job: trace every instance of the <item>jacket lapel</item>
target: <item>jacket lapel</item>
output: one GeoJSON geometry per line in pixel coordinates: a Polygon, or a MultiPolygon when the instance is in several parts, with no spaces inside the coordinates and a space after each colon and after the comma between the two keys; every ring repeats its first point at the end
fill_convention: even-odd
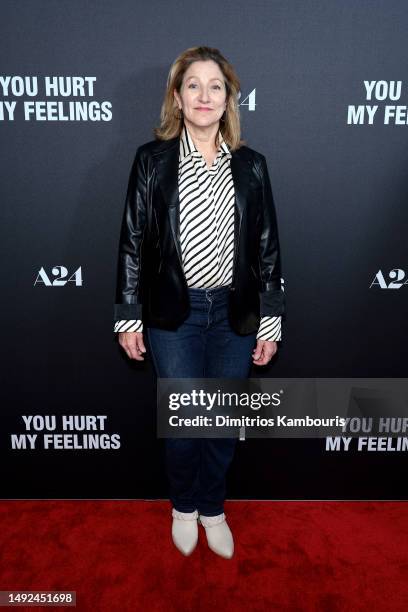
{"type": "Polygon", "coordinates": [[[179,204],[178,177],[179,151],[179,136],[167,142],[168,146],[155,156],[157,174],[163,197],[168,207],[169,220],[171,231],[181,266],[183,269],[180,239],[179,204]]]}
{"type": "MultiPolygon", "coordinates": [[[[179,137],[166,141],[166,146],[155,153],[154,157],[156,166],[158,181],[160,185],[163,197],[168,207],[169,220],[171,229],[181,266],[182,264],[182,256],[180,240],[179,204],[178,179],[179,149],[179,137]]],[[[230,162],[235,194],[235,252],[234,263],[236,260],[242,219],[247,200],[248,189],[250,182],[250,165],[239,150],[231,151],[231,158],[230,162]]]]}
{"type": "Polygon", "coordinates": [[[250,166],[247,160],[242,155],[239,149],[237,151],[233,151],[230,162],[232,175],[234,184],[235,198],[235,262],[241,230],[241,225],[244,212],[247,202],[247,197],[250,181],[250,166]]]}

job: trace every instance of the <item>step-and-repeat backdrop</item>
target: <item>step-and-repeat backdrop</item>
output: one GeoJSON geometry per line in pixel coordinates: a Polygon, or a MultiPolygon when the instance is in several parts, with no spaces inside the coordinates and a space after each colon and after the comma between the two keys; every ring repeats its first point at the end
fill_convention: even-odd
{"type": "MultiPolygon", "coordinates": [[[[166,498],[167,488],[163,462],[163,441],[156,433],[156,381],[150,358],[142,364],[128,360],[112,330],[118,239],[129,173],[137,146],[153,138],[152,128],[157,125],[169,67],[181,50],[201,44],[219,48],[236,69],[241,82],[240,103],[243,136],[249,146],[266,155],[277,212],[282,252],[282,269],[287,307],[278,355],[267,368],[252,368],[254,378],[404,378],[407,364],[408,228],[407,185],[408,60],[405,53],[408,16],[404,0],[340,2],[335,1],[207,2],[104,0],[18,3],[3,0],[0,30],[0,76],[2,360],[0,448],[3,498],[166,498]]],[[[229,476],[229,498],[390,499],[406,498],[406,452],[401,448],[329,446],[323,438],[250,439],[240,442],[229,476]]]]}

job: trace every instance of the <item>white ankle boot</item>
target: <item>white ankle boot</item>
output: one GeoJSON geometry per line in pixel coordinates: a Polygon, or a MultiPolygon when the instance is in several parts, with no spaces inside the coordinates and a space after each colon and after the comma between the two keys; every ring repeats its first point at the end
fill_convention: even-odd
{"type": "Polygon", "coordinates": [[[232,533],[226,521],[225,513],[221,514],[216,516],[207,517],[200,514],[199,518],[199,522],[204,526],[206,533],[208,545],[211,550],[222,557],[229,559],[234,555],[234,543],[232,533]]]}
{"type": "Polygon", "coordinates": [[[194,512],[188,513],[180,512],[173,508],[172,511],[173,520],[172,527],[172,538],[175,545],[181,553],[187,556],[191,554],[197,545],[198,537],[198,528],[197,523],[198,513],[196,509],[194,512]]]}

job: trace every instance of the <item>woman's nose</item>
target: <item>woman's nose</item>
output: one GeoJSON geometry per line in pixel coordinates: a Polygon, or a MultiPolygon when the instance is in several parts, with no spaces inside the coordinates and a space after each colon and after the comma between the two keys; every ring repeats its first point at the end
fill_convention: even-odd
{"type": "Polygon", "coordinates": [[[203,91],[202,91],[199,96],[200,102],[207,102],[210,98],[208,93],[203,91]]]}

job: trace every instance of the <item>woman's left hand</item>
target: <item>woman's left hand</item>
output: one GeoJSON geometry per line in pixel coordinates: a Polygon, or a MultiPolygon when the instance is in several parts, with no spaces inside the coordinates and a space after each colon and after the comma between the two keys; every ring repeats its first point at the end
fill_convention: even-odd
{"type": "Polygon", "coordinates": [[[256,347],[253,351],[253,364],[261,366],[266,365],[277,351],[277,341],[271,341],[258,339],[256,347]]]}

